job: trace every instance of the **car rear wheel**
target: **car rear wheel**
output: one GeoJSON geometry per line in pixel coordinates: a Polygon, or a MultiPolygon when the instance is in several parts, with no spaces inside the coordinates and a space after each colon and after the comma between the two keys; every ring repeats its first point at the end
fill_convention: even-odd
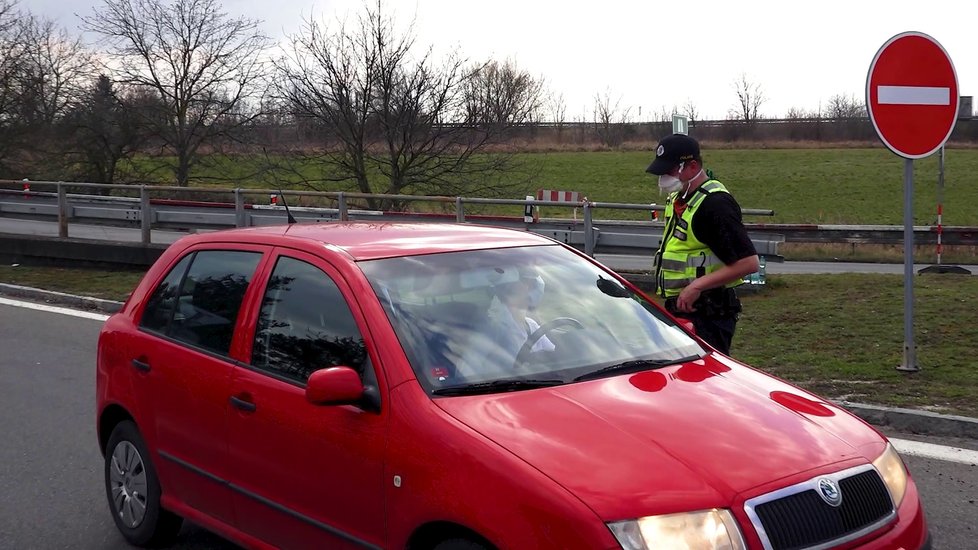
{"type": "Polygon", "coordinates": [[[134,423],[129,420],[118,424],[111,433],[106,450],[104,470],[106,492],[113,519],[120,532],[129,543],[138,546],[153,546],[167,543],[175,539],[182,525],[182,518],[163,509],[160,504],[160,485],[145,445],[134,423]]]}

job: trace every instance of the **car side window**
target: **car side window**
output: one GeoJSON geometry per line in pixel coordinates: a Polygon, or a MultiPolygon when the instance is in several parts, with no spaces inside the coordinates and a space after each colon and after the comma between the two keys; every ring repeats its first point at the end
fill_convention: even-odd
{"type": "Polygon", "coordinates": [[[347,366],[357,371],[366,386],[375,384],[374,374],[369,362],[363,336],[358,328],[348,304],[334,281],[320,269],[306,262],[283,256],[278,259],[265,292],[257,323],[252,358],[253,367],[303,384],[314,370],[336,366],[347,366]]]}
{"type": "Polygon", "coordinates": [[[147,302],[140,324],[141,328],[165,334],[174,313],[179,292],[179,287],[194,254],[189,254],[180,260],[174,268],[169,272],[161,283],[155,289],[147,302]]]}
{"type": "Polygon", "coordinates": [[[160,332],[174,339],[224,355],[229,353],[235,325],[242,300],[262,255],[257,252],[218,250],[196,252],[183,260],[171,271],[154,293],[143,317],[143,327],[160,332]],[[176,285],[179,280],[179,290],[174,294],[172,290],[176,285]],[[186,274],[180,282],[180,274],[186,269],[186,274]],[[189,268],[180,268],[189,261],[189,268]]]}

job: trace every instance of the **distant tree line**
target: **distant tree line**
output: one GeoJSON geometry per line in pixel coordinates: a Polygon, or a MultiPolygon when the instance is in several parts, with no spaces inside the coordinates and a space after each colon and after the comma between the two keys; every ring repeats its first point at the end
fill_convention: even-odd
{"type": "MultiPolygon", "coordinates": [[[[571,120],[563,96],[547,90],[544,79],[530,74],[511,60],[468,60],[457,50],[438,56],[432,46],[420,44],[411,26],[401,31],[381,0],[368,0],[355,18],[327,22],[309,20],[280,47],[260,31],[260,21],[227,15],[218,0],[104,0],[81,24],[99,43],[90,45],[53,24],[19,8],[15,0],[0,0],[0,178],[114,183],[157,182],[187,186],[221,157],[248,156],[252,179],[272,185],[304,186],[314,190],[347,190],[373,194],[501,195],[521,186],[534,175],[516,152],[539,146],[616,148],[637,142],[651,142],[670,130],[672,113],[684,114],[699,137],[724,141],[763,140],[860,141],[876,138],[861,100],[839,95],[816,113],[793,109],[782,120],[761,117],[764,90],[744,74],[733,84],[737,102],[724,121],[700,121],[693,101],[643,117],[608,90],[595,95],[591,114],[571,120]]],[[[971,142],[978,139],[972,124],[955,132],[971,142]]],[[[397,201],[372,201],[371,207],[398,207],[397,201]]]]}

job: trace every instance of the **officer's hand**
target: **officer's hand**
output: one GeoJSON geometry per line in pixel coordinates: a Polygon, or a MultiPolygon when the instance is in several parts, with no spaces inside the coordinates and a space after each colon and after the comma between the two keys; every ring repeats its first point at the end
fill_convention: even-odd
{"type": "Polygon", "coordinates": [[[690,313],[695,311],[694,304],[701,295],[701,291],[691,284],[683,288],[683,289],[677,299],[677,309],[682,312],[690,313]]]}

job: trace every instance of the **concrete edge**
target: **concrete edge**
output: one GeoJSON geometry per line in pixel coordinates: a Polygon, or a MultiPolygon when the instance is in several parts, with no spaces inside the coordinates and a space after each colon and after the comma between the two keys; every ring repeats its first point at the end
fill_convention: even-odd
{"type": "MultiPolygon", "coordinates": [[[[978,440],[978,419],[954,415],[947,415],[913,409],[893,408],[876,405],[840,401],[836,404],[875,426],[892,428],[897,431],[915,434],[956,437],[978,440]]],[[[31,300],[111,314],[120,310],[124,303],[109,300],[80,296],[16,285],[0,283],[0,294],[31,300]]]]}
{"type": "Polygon", "coordinates": [[[843,401],[836,403],[872,425],[887,427],[905,433],[964,438],[978,440],[978,419],[974,418],[954,415],[946,415],[922,410],[899,408],[890,408],[876,405],[853,403],[843,401]]]}
{"type": "Polygon", "coordinates": [[[107,314],[111,314],[120,310],[123,304],[122,302],[107,300],[33,288],[10,284],[0,283],[0,295],[3,295],[65,306],[73,307],[88,311],[97,311],[107,314]]]}

